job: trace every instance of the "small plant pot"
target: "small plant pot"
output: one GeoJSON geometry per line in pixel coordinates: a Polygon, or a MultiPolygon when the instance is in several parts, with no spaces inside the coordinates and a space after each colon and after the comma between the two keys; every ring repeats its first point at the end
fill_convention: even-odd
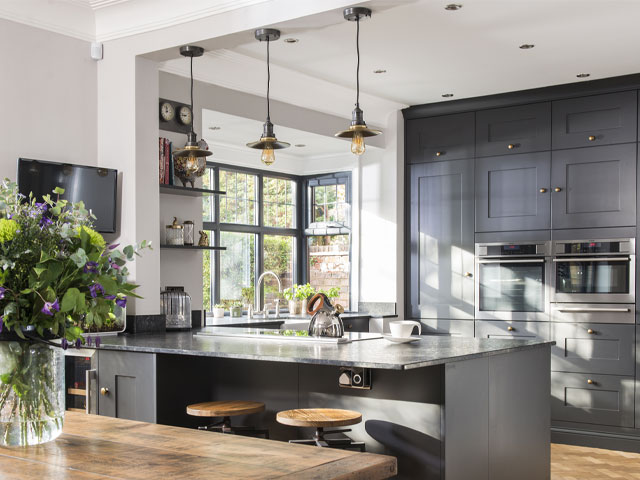
{"type": "Polygon", "coordinates": [[[299,300],[301,314],[304,315],[308,315],[307,309],[308,305],[308,299],[301,299],[303,300],[299,300]]]}
{"type": "Polygon", "coordinates": [[[214,318],[222,318],[224,317],[225,309],[223,308],[213,308],[213,314],[214,318]]]}
{"type": "Polygon", "coordinates": [[[234,318],[242,317],[242,307],[240,306],[236,306],[238,307],[230,307],[230,316],[234,318]]]}
{"type": "Polygon", "coordinates": [[[301,312],[300,308],[301,308],[300,302],[297,300],[289,300],[288,303],[289,314],[294,315],[299,315],[301,312]]]}

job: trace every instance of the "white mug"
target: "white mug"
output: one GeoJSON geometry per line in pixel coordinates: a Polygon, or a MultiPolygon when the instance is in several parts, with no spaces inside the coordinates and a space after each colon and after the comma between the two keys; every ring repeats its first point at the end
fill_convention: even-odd
{"type": "Polygon", "coordinates": [[[392,337],[405,338],[410,337],[414,327],[418,327],[418,335],[421,335],[421,324],[416,321],[408,321],[391,321],[389,324],[392,337]]]}

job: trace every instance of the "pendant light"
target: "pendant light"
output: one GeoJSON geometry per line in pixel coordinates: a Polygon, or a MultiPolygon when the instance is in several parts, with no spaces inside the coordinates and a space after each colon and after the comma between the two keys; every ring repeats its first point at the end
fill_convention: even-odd
{"type": "Polygon", "coordinates": [[[356,80],[356,86],[357,90],[355,108],[352,113],[352,119],[350,127],[335,134],[336,137],[347,138],[351,138],[351,152],[356,155],[362,155],[365,151],[365,145],[364,138],[378,135],[382,133],[381,131],[368,128],[363,117],[363,112],[360,108],[359,101],[359,81],[360,59],[359,41],[360,19],[367,17],[371,17],[371,10],[364,7],[352,7],[344,9],[343,15],[347,21],[356,21],[356,49],[357,57],[356,80]]]}
{"type": "Polygon", "coordinates": [[[269,51],[270,42],[279,39],[280,35],[280,31],[276,29],[259,29],[255,31],[255,38],[260,41],[266,41],[267,47],[267,92],[266,96],[267,102],[267,115],[266,120],[263,126],[263,132],[260,140],[253,142],[247,143],[248,147],[262,150],[261,161],[268,166],[272,165],[275,161],[275,157],[274,150],[288,148],[290,143],[278,141],[273,130],[273,125],[270,120],[270,99],[269,95],[270,91],[270,49],[269,51]]]}
{"type": "Polygon", "coordinates": [[[190,131],[187,135],[187,141],[184,147],[173,152],[174,162],[176,166],[176,171],[180,170],[180,173],[185,176],[201,176],[204,172],[206,164],[206,157],[212,155],[212,151],[201,149],[197,140],[197,136],[193,128],[193,121],[193,58],[202,56],[205,50],[201,47],[188,45],[180,47],[180,55],[190,58],[190,104],[191,116],[190,131]]]}

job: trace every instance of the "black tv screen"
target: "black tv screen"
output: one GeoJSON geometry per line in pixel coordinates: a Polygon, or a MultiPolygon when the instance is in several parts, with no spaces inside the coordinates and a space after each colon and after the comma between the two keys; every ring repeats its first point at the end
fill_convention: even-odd
{"type": "Polygon", "coordinates": [[[97,167],[67,164],[22,158],[18,161],[18,170],[17,175],[19,192],[27,197],[31,191],[40,202],[44,194],[51,194],[54,199],[53,189],[58,186],[64,188],[65,192],[61,197],[73,203],[83,201],[86,208],[96,216],[95,224],[96,230],[103,233],[115,233],[116,227],[117,170],[97,167]]]}

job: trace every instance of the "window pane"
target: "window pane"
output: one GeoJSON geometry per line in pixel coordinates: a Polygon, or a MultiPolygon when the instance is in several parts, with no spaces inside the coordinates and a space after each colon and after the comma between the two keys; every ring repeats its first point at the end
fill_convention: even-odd
{"type": "Polygon", "coordinates": [[[255,248],[256,234],[229,232],[220,232],[221,246],[227,247],[227,250],[221,251],[220,258],[220,288],[221,300],[243,300],[243,295],[243,288],[248,288],[252,294],[255,278],[255,248]]]}
{"type": "Polygon", "coordinates": [[[220,169],[220,188],[226,192],[226,195],[220,198],[220,218],[222,223],[233,223],[255,225],[256,223],[255,205],[256,201],[256,188],[257,176],[240,172],[236,172],[220,169]]]}
{"type": "MultiPolygon", "coordinates": [[[[203,195],[203,222],[211,222],[215,221],[215,212],[214,208],[215,196],[211,195],[203,195]]],[[[207,167],[206,171],[202,178],[203,178],[203,188],[213,190],[215,185],[214,176],[214,168],[207,167]]]]}
{"type": "Polygon", "coordinates": [[[349,258],[350,242],[349,235],[337,235],[333,236],[316,236],[308,237],[308,275],[310,283],[318,290],[322,290],[326,292],[335,287],[339,288],[339,297],[332,299],[332,303],[340,303],[346,310],[350,309],[350,262],[349,258]]]}
{"type": "MultiPolygon", "coordinates": [[[[215,277],[214,259],[215,259],[214,251],[210,250],[203,250],[203,308],[206,310],[211,311],[213,307],[213,302],[214,294],[213,296],[215,277]]],[[[207,231],[209,238],[209,244],[213,246],[214,240],[214,231],[207,231]]]]}
{"type": "Polygon", "coordinates": [[[264,200],[263,205],[264,225],[269,227],[288,228],[295,228],[295,213],[296,209],[295,202],[295,182],[291,180],[268,177],[263,177],[263,194],[264,200]]]}
{"type": "MultiPolygon", "coordinates": [[[[295,237],[291,236],[286,236],[264,235],[264,271],[272,271],[278,276],[282,284],[283,289],[291,287],[294,282],[294,265],[295,237]]],[[[278,296],[278,286],[276,281],[271,275],[264,278],[264,287],[265,303],[273,303],[278,296]]]]}

